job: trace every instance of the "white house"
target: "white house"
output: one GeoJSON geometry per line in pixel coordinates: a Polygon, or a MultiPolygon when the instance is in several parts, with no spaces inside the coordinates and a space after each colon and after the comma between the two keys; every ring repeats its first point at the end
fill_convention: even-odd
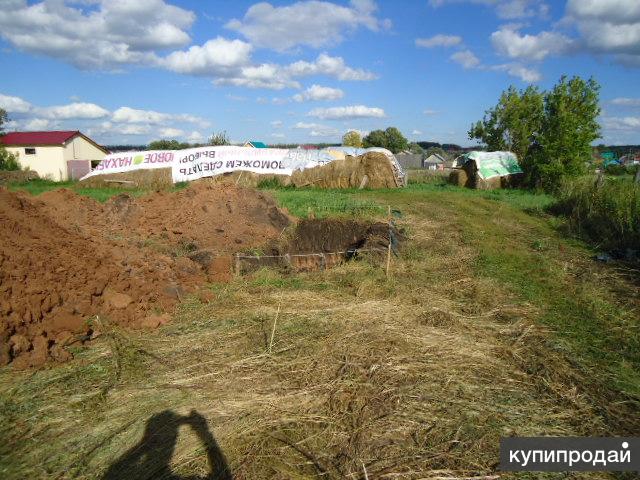
{"type": "Polygon", "coordinates": [[[47,178],[57,181],[63,181],[71,179],[78,179],[91,171],[92,167],[96,165],[104,158],[108,151],[86,136],[78,131],[47,131],[43,132],[12,132],[0,137],[0,141],[8,151],[16,156],[21,167],[30,169],[38,173],[41,178],[47,178]]]}

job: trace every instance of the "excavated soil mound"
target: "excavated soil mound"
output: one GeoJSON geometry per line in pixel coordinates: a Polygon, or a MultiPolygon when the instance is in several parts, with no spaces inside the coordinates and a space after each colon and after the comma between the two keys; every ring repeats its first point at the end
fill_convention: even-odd
{"type": "Polygon", "coordinates": [[[34,197],[0,188],[0,365],[13,361],[18,368],[42,364],[49,358],[62,361],[71,357],[65,346],[90,338],[103,322],[112,322],[129,327],[154,327],[167,321],[168,315],[182,295],[194,290],[208,278],[230,274],[229,258],[217,254],[258,246],[279,236],[290,219],[275,206],[272,199],[259,192],[227,186],[215,189],[206,185],[196,185],[188,189],[173,193],[158,193],[142,198],[120,195],[103,204],[64,189],[34,197]]]}

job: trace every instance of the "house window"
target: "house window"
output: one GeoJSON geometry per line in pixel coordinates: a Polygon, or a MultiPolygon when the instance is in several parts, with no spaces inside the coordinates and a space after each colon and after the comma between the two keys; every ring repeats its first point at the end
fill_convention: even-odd
{"type": "Polygon", "coordinates": [[[34,148],[25,148],[25,154],[28,155],[35,155],[36,153],[36,149],[34,148]]]}

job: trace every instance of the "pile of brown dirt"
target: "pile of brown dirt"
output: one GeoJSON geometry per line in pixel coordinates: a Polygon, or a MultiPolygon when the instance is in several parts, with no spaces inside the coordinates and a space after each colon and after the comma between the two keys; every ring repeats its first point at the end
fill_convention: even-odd
{"type": "Polygon", "coordinates": [[[120,195],[103,204],[66,190],[53,191],[36,198],[0,188],[0,365],[13,361],[18,368],[42,364],[49,358],[63,361],[71,356],[63,347],[90,338],[103,320],[130,327],[154,327],[166,321],[169,313],[184,294],[195,290],[208,278],[229,276],[231,267],[228,257],[216,256],[220,252],[229,253],[260,245],[279,236],[289,220],[264,193],[229,186],[214,188],[209,185],[195,185],[181,192],[157,193],[142,198],[120,195]]]}

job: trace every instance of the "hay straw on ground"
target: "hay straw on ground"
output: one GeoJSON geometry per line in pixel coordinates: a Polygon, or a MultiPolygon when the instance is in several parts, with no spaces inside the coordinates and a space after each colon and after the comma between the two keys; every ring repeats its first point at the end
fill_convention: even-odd
{"type": "MultiPolygon", "coordinates": [[[[593,401],[576,387],[584,381],[559,353],[549,349],[546,333],[529,320],[537,312],[504,294],[489,280],[470,276],[469,267],[476,255],[445,218],[433,221],[410,215],[406,220],[414,232],[409,246],[430,254],[409,259],[394,259],[392,278],[387,281],[381,268],[365,263],[351,263],[323,272],[283,278],[273,272],[215,287],[213,301],[204,304],[194,298],[184,303],[173,325],[148,333],[112,331],[113,341],[100,341],[71,363],[56,369],[17,375],[7,370],[0,374],[0,395],[4,400],[13,454],[9,459],[24,478],[47,478],[52,473],[79,478],[94,478],[140,439],[149,415],[168,409],[185,416],[193,409],[203,414],[237,478],[359,478],[364,464],[370,478],[492,477],[501,435],[597,435],[609,432],[593,401]],[[269,356],[270,334],[277,314],[277,331],[269,356]],[[542,364],[546,370],[533,376],[530,369],[542,364]]],[[[186,428],[181,433],[171,462],[175,473],[206,476],[208,469],[199,439],[186,428]]]]}

